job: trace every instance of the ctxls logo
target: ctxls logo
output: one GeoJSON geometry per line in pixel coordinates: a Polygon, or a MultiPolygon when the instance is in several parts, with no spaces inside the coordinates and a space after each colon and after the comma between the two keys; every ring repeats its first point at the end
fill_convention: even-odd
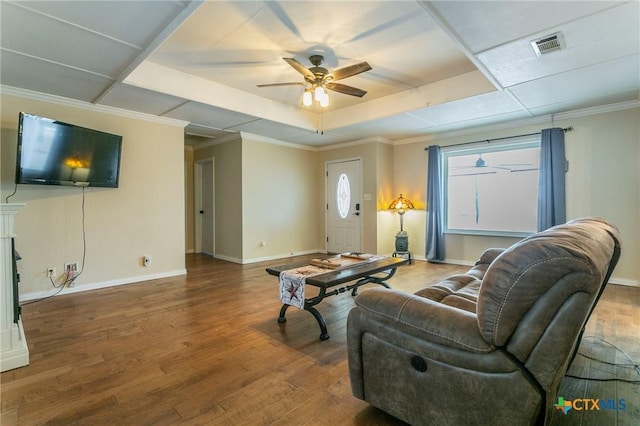
{"type": "Polygon", "coordinates": [[[589,410],[593,411],[606,410],[625,410],[626,404],[624,399],[618,399],[617,401],[613,399],[580,399],[566,400],[562,397],[558,397],[558,403],[553,405],[557,409],[561,411],[566,415],[571,409],[578,411],[589,410]]]}

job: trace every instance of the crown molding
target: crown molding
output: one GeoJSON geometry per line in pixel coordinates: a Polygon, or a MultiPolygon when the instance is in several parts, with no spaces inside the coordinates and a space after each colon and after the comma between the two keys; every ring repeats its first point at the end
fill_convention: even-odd
{"type": "Polygon", "coordinates": [[[122,117],[169,125],[183,128],[190,124],[188,121],[174,119],[147,114],[103,105],[99,105],[55,95],[48,94],[4,85],[0,85],[0,95],[7,95],[44,102],[51,103],[58,105],[76,108],[89,111],[114,115],[122,117]]]}
{"type": "Polygon", "coordinates": [[[380,136],[373,136],[351,141],[345,142],[324,146],[316,147],[317,151],[325,151],[355,146],[367,144],[372,143],[381,143],[390,145],[394,145],[393,140],[380,136]]]}
{"type": "Polygon", "coordinates": [[[640,100],[632,100],[634,101],[629,101],[599,106],[561,113],[549,115],[546,117],[551,117],[555,120],[560,119],[568,119],[599,114],[601,114],[640,107],[640,100]]]}

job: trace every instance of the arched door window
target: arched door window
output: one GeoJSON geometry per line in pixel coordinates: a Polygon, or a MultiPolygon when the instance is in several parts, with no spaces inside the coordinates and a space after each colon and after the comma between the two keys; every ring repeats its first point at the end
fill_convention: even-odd
{"type": "Polygon", "coordinates": [[[339,177],[337,182],[336,197],[336,204],[339,216],[343,219],[346,218],[349,213],[350,205],[351,192],[350,187],[348,176],[343,172],[339,177]]]}

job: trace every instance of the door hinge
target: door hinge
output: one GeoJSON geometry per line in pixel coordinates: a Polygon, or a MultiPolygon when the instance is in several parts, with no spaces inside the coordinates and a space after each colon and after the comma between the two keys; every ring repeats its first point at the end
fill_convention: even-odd
{"type": "Polygon", "coordinates": [[[326,205],[326,210],[328,210],[328,202],[326,205]]]}
{"type": "Polygon", "coordinates": [[[328,179],[328,171],[326,171],[326,176],[328,179]]]}
{"type": "Polygon", "coordinates": [[[328,244],[329,240],[328,235],[326,238],[326,241],[328,244]]]}

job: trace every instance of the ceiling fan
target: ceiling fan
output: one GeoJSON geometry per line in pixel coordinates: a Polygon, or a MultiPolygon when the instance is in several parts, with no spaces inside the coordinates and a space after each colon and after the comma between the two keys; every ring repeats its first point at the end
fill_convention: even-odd
{"type": "Polygon", "coordinates": [[[315,66],[307,68],[294,58],[283,58],[287,63],[297,71],[304,76],[304,82],[295,82],[264,84],[257,85],[257,87],[266,87],[279,86],[298,85],[307,86],[303,98],[304,105],[311,105],[311,98],[312,92],[317,101],[323,106],[328,106],[328,96],[325,89],[353,96],[362,97],[368,92],[361,89],[335,82],[373,69],[367,62],[363,62],[337,69],[331,72],[327,69],[320,66],[324,60],[323,55],[311,55],[308,60],[315,66]]]}

